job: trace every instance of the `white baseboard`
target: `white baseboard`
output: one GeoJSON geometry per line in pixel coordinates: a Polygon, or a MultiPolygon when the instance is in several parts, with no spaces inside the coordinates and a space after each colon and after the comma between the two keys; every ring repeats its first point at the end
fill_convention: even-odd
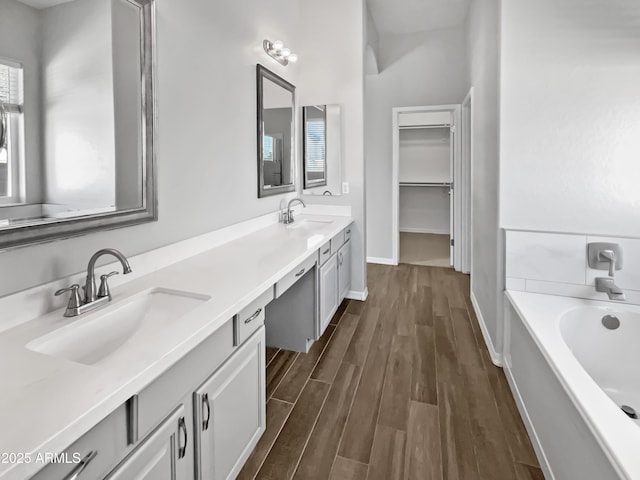
{"type": "Polygon", "coordinates": [[[369,291],[368,293],[368,288],[364,288],[366,289],[363,291],[355,291],[351,290],[347,292],[346,297],[346,298],[354,300],[365,301],[368,297],[369,291]]]}
{"type": "Polygon", "coordinates": [[[423,228],[400,227],[400,233],[418,233],[431,234],[446,235],[450,235],[450,230],[443,230],[423,228]]]}
{"type": "Polygon", "coordinates": [[[470,298],[483,335],[484,340],[490,354],[492,361],[496,366],[501,367],[503,366],[502,354],[497,352],[495,348],[492,340],[483,317],[475,296],[473,292],[470,293],[470,298]]]}
{"type": "Polygon", "coordinates": [[[395,266],[397,264],[391,258],[371,257],[367,257],[367,263],[379,264],[384,265],[391,265],[395,266]]]}

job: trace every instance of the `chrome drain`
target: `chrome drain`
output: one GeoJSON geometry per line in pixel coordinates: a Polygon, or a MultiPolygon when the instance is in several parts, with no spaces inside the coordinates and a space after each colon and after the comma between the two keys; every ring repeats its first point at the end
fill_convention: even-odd
{"type": "Polygon", "coordinates": [[[638,419],[638,416],[634,408],[630,406],[624,405],[623,404],[620,408],[627,416],[633,419],[638,419]]]}
{"type": "Polygon", "coordinates": [[[616,316],[612,315],[605,315],[602,319],[602,323],[604,327],[610,330],[614,330],[620,327],[620,321],[616,316]]]}

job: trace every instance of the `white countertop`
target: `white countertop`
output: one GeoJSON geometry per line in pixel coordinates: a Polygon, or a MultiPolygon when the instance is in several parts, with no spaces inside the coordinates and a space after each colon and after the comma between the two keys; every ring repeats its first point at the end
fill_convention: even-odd
{"type": "Polygon", "coordinates": [[[622,478],[633,479],[640,479],[640,457],[637,452],[640,441],[640,428],[621,413],[618,407],[603,391],[581,365],[563,339],[560,330],[559,321],[563,314],[578,307],[586,306],[612,308],[632,312],[640,313],[640,306],[542,294],[507,290],[507,296],[540,350],[607,456],[622,478]]]}
{"type": "MultiPolygon", "coordinates": [[[[139,292],[158,287],[205,295],[212,297],[166,329],[153,332],[144,342],[130,342],[100,363],[90,366],[34,352],[24,347],[30,341],[72,322],[82,321],[83,317],[63,318],[63,310],[57,310],[37,319],[0,333],[0,453],[23,453],[35,458],[36,454],[61,452],[133,395],[139,392],[247,305],[352,222],[352,217],[312,216],[332,222],[312,224],[306,228],[291,229],[281,224],[275,224],[112,289],[113,305],[139,292]]],[[[43,468],[43,464],[12,464],[0,462],[0,478],[22,480],[43,468]]],[[[311,216],[302,215],[296,218],[298,222],[311,216]]]]}

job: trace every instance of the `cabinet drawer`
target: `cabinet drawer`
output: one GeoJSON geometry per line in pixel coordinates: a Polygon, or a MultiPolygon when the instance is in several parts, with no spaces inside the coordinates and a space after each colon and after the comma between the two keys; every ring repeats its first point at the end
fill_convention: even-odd
{"type": "Polygon", "coordinates": [[[265,306],[274,299],[274,289],[271,287],[245,308],[235,317],[236,325],[236,345],[242,345],[260,326],[264,324],[265,314],[265,306]]]}
{"type": "Polygon", "coordinates": [[[331,256],[331,242],[329,241],[320,247],[319,252],[319,260],[318,265],[320,266],[324,264],[331,256]]]}
{"type": "Polygon", "coordinates": [[[183,358],[138,394],[138,423],[139,439],[143,438],[166,417],[167,413],[171,411],[182,402],[185,392],[192,390],[206,377],[223,363],[230,356],[234,349],[234,341],[233,322],[230,318],[226,323],[183,358]]]}
{"type": "Polygon", "coordinates": [[[345,240],[345,230],[341,230],[339,233],[334,236],[331,240],[331,255],[337,253],[341,246],[344,244],[345,240]]]}
{"type": "Polygon", "coordinates": [[[78,480],[103,478],[126,454],[128,449],[126,406],[122,405],[70,446],[57,460],[63,459],[61,463],[50,463],[34,476],[31,480],[57,480],[73,478],[73,474],[82,470],[78,476],[78,480]]]}
{"type": "Polygon", "coordinates": [[[275,298],[278,298],[285,292],[310,269],[314,267],[317,259],[315,255],[312,255],[297,266],[290,272],[284,276],[281,280],[276,283],[275,290],[275,298]]]}
{"type": "Polygon", "coordinates": [[[351,236],[352,229],[352,225],[350,225],[344,229],[344,241],[345,243],[350,240],[351,236]]]}

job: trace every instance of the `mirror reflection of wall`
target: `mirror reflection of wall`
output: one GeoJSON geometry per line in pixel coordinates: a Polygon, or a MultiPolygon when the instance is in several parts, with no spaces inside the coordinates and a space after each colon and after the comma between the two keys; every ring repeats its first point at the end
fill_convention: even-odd
{"type": "Polygon", "coordinates": [[[125,0],[83,0],[43,2],[44,8],[34,8],[16,0],[1,0],[0,6],[0,99],[8,113],[10,129],[8,145],[0,154],[0,212],[1,228],[38,219],[64,218],[140,208],[144,206],[143,124],[142,111],[142,39],[140,6],[125,0]]]}
{"type": "Polygon", "coordinates": [[[337,196],[341,195],[342,177],[342,122],[340,105],[312,105],[302,107],[303,154],[302,159],[303,181],[303,195],[328,195],[337,196]]]}
{"type": "Polygon", "coordinates": [[[258,196],[261,197],[295,190],[294,146],[294,93],[295,87],[258,64],[257,71],[258,84],[259,150],[259,185],[258,196]]]}

